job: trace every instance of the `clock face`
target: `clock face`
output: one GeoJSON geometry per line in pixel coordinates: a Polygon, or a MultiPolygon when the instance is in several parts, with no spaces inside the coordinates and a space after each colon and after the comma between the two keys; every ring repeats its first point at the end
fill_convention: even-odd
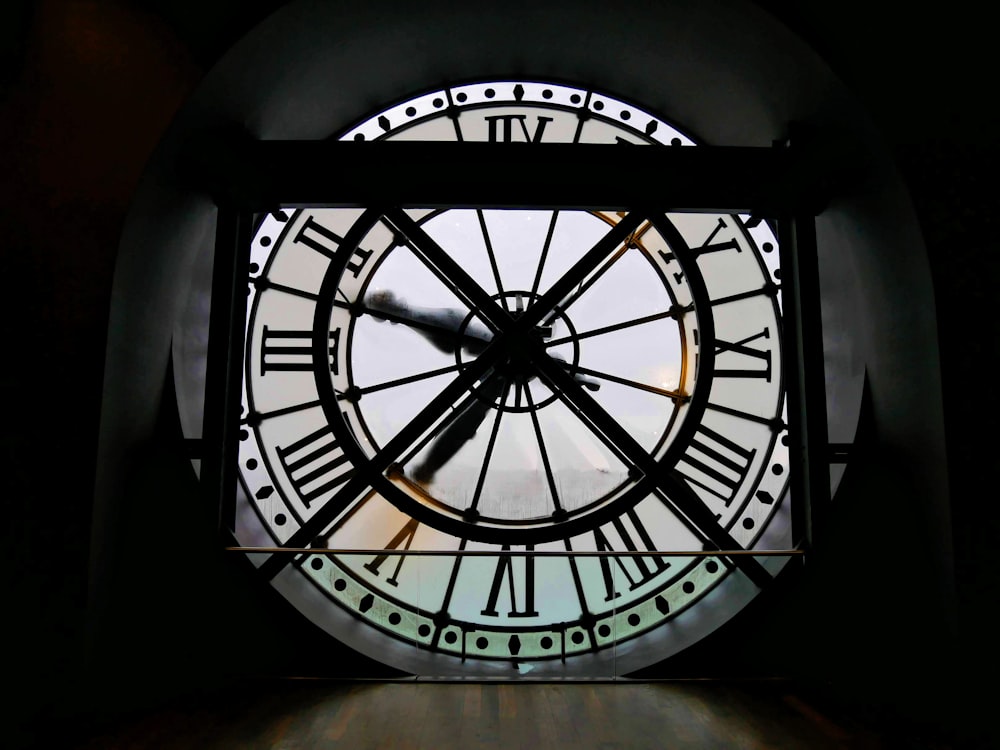
{"type": "MultiPolygon", "coordinates": [[[[659,660],[679,647],[670,625],[726,598],[727,586],[762,587],[770,576],[753,556],[697,555],[705,549],[750,550],[788,525],[779,509],[787,487],[777,242],[767,224],[738,215],[405,207],[383,210],[324,208],[278,211],[262,217],[252,241],[246,328],[237,538],[245,545],[369,551],[283,555],[265,563],[279,590],[316,623],[360,649],[403,669],[475,674],[493,669],[599,671],[615,654],[628,654],[633,668],[659,660]]],[[[458,86],[418,96],[366,119],[342,136],[354,140],[392,139],[692,145],[691,139],[639,108],[584,88],[526,82],[498,82],[458,86]]],[[[719,621],[693,616],[703,636],[719,621]]]]}

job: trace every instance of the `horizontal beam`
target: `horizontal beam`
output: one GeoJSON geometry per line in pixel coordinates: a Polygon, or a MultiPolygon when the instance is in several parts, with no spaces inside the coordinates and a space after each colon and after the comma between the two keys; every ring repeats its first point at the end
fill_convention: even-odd
{"type": "Polygon", "coordinates": [[[804,549],[774,549],[760,550],[752,549],[722,550],[663,550],[643,551],[633,550],[611,551],[563,551],[541,550],[445,550],[377,549],[298,547],[261,547],[227,546],[224,551],[262,554],[267,553],[290,554],[334,554],[343,556],[360,555],[435,557],[553,557],[561,558],[594,557],[604,558],[635,557],[785,557],[805,556],[804,549]]]}
{"type": "Polygon", "coordinates": [[[697,147],[596,144],[566,144],[414,142],[262,141],[229,136],[200,139],[185,155],[183,170],[199,189],[209,192],[217,203],[254,211],[291,207],[399,205],[429,207],[564,208],[620,210],[741,212],[767,217],[820,213],[829,198],[831,175],[843,170],[833,150],[783,146],[764,148],[702,146],[697,147]]]}

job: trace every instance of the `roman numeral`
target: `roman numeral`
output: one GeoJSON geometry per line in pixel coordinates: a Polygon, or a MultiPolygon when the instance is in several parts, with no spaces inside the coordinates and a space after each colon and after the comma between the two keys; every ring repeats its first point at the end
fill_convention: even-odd
{"type": "Polygon", "coordinates": [[[527,121],[527,114],[511,114],[491,116],[485,118],[488,123],[488,140],[492,143],[502,142],[510,143],[520,139],[515,138],[516,129],[514,123],[518,124],[520,134],[525,142],[536,143],[541,142],[546,125],[554,119],[550,117],[537,116],[534,131],[530,131],[527,121]]]}
{"type": "MultiPolygon", "coordinates": [[[[262,376],[271,371],[309,371],[313,370],[312,347],[312,332],[296,330],[274,330],[265,325],[262,334],[260,362],[260,372],[262,376]]],[[[334,374],[339,374],[338,351],[340,332],[339,328],[329,333],[329,346],[328,350],[330,369],[334,374]]]]}
{"type": "Polygon", "coordinates": [[[329,426],[324,427],[285,447],[277,447],[276,451],[280,462],[291,482],[307,508],[320,497],[348,481],[353,473],[347,458],[343,453],[329,426]]]}
{"type": "Polygon", "coordinates": [[[720,217],[714,229],[700,247],[691,248],[696,256],[732,249],[738,252],[742,251],[735,238],[725,242],[712,243],[717,234],[728,226],[722,217],[720,217]]]}
{"type": "MultiPolygon", "coordinates": [[[[294,242],[303,244],[332,260],[343,238],[339,235],[316,221],[314,216],[310,215],[295,236],[294,242]]],[[[346,268],[356,278],[364,266],[372,255],[372,251],[357,247],[354,252],[346,268]]]]}
{"type": "MultiPolygon", "coordinates": [[[[416,519],[410,519],[388,543],[383,549],[388,550],[398,550],[402,544],[403,550],[409,550],[419,523],[416,519]]],[[[403,555],[395,555],[396,560],[394,568],[390,577],[385,582],[393,586],[398,586],[398,577],[402,566],[407,556],[403,555]]],[[[389,556],[384,554],[376,556],[371,562],[363,564],[365,568],[377,576],[380,568],[389,556]]]]}
{"type": "MultiPolygon", "coordinates": [[[[534,565],[534,557],[530,555],[513,558],[502,554],[498,560],[486,607],[480,613],[485,616],[498,617],[497,604],[505,580],[506,580],[510,604],[509,617],[530,617],[538,614],[534,607],[535,574],[534,565]],[[523,576],[518,576],[515,568],[520,566],[523,560],[523,576]],[[517,608],[519,601],[523,604],[522,609],[517,608]]],[[[510,545],[503,545],[502,550],[509,551],[510,545]]],[[[532,551],[534,546],[528,545],[525,550],[532,551]]]]}
{"type": "Polygon", "coordinates": [[[770,350],[758,349],[747,345],[759,339],[771,339],[769,328],[765,327],[761,332],[754,334],[736,342],[730,342],[720,339],[716,339],[716,355],[727,353],[748,357],[762,364],[758,367],[737,369],[727,368],[717,368],[714,372],[714,377],[749,378],[762,378],[770,382],[772,371],[772,356],[770,350]]]}
{"type": "MultiPolygon", "coordinates": [[[[717,234],[728,226],[723,218],[720,217],[715,227],[706,239],[701,246],[691,248],[692,254],[696,257],[726,250],[735,250],[738,252],[743,252],[735,238],[724,242],[713,242],[717,234]]],[[[668,263],[676,259],[675,253],[668,251],[660,250],[658,254],[668,263]]],[[[683,272],[673,272],[674,280],[679,284],[683,279],[683,272]]]]}
{"type": "MultiPolygon", "coordinates": [[[[628,581],[630,590],[634,590],[645,583],[670,566],[662,557],[599,557],[606,593],[605,602],[621,596],[616,590],[611,561],[613,560],[628,581]]],[[[625,549],[629,551],[657,551],[653,541],[633,508],[612,522],[614,528],[625,549]],[[631,531],[626,523],[626,517],[631,525],[631,531]]],[[[617,551],[602,529],[598,527],[593,531],[598,551],[611,552],[617,551]]]]}
{"type": "Polygon", "coordinates": [[[687,451],[678,461],[677,470],[688,482],[699,487],[730,505],[748,472],[757,449],[749,450],[719,433],[700,424],[687,451]]]}

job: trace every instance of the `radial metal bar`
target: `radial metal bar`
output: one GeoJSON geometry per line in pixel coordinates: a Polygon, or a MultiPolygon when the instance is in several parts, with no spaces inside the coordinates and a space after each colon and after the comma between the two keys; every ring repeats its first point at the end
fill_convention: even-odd
{"type": "Polygon", "coordinates": [[[698,550],[686,551],[672,550],[634,551],[630,550],[616,551],[564,551],[542,550],[426,550],[295,547],[256,547],[226,546],[225,551],[263,554],[269,553],[400,556],[433,557],[486,557],[509,556],[552,557],[574,558],[579,557],[753,557],[799,556],[805,554],[802,549],[754,550],[741,549],[731,550],[698,550]]]}

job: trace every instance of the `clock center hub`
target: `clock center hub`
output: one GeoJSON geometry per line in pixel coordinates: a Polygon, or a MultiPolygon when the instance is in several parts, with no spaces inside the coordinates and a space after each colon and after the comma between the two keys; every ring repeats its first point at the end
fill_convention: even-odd
{"type": "MultiPolygon", "coordinates": [[[[568,315],[557,307],[529,332],[511,338],[507,343],[504,357],[473,390],[479,400],[496,410],[519,413],[539,410],[554,402],[557,396],[539,376],[539,358],[544,356],[555,360],[572,372],[579,363],[580,349],[576,329],[568,315]]],[[[541,295],[530,291],[513,290],[492,296],[515,319],[524,314],[541,295]]],[[[463,349],[458,349],[455,354],[458,365],[464,368],[473,357],[463,349]]],[[[464,335],[476,319],[476,312],[470,312],[461,324],[460,335],[464,335]]]]}

